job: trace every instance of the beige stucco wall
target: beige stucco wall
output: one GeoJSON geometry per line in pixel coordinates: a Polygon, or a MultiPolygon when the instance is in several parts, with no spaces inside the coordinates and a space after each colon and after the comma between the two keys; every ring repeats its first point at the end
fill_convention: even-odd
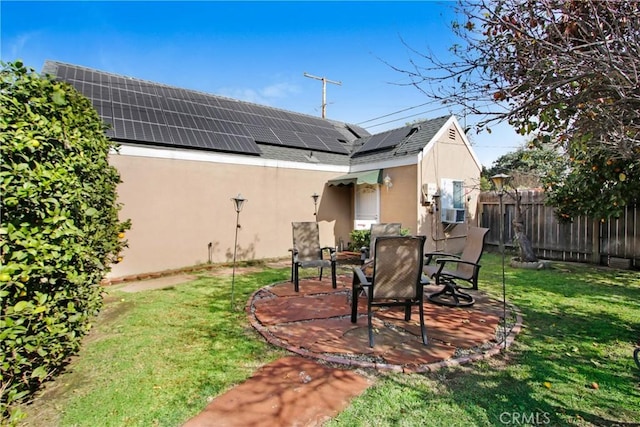
{"type": "Polygon", "coordinates": [[[127,236],[129,247],[123,251],[123,261],[113,267],[110,277],[116,277],[167,270],[209,262],[227,262],[232,260],[236,218],[236,213],[231,199],[239,193],[248,200],[240,214],[241,229],[238,234],[237,260],[288,257],[291,244],[291,221],[315,221],[312,193],[320,194],[318,206],[318,220],[335,220],[338,236],[350,227],[352,213],[342,206],[348,206],[348,196],[340,191],[329,191],[325,186],[328,179],[341,175],[344,171],[336,172],[172,159],[114,154],[109,161],[119,170],[123,182],[118,187],[119,200],[123,205],[121,219],[131,218],[132,227],[127,236]]]}
{"type": "MultiPolygon", "coordinates": [[[[238,260],[290,257],[291,221],[315,221],[312,193],[319,193],[317,221],[334,221],[335,245],[346,247],[354,224],[354,186],[327,186],[327,181],[346,173],[346,168],[257,161],[252,164],[238,164],[238,156],[188,154],[181,158],[170,150],[152,149],[111,155],[110,161],[120,172],[123,181],[118,188],[122,219],[132,219],[132,229],[126,234],[129,246],[123,253],[124,260],[113,267],[110,278],[168,270],[209,262],[229,262],[233,259],[236,213],[231,198],[240,193],[248,200],[240,214],[241,228],[238,233],[238,260]],[[146,156],[138,153],[154,153],[146,156]]],[[[383,169],[383,174],[392,177],[392,188],[380,187],[380,222],[399,222],[413,234],[427,235],[426,250],[461,251],[468,226],[477,224],[475,216],[479,191],[480,166],[465,143],[455,122],[451,122],[451,128],[446,128],[422,152],[400,164],[387,163],[367,165],[371,169],[383,169]],[[422,204],[422,184],[433,183],[439,186],[442,178],[463,180],[467,199],[467,223],[459,225],[443,225],[438,212],[433,213],[433,205],[422,204]]]]}
{"type": "Polygon", "coordinates": [[[438,250],[457,253],[462,250],[468,227],[477,225],[476,215],[478,202],[481,167],[475,159],[468,146],[464,143],[460,128],[452,124],[451,126],[443,130],[437,141],[425,154],[420,163],[420,185],[434,182],[440,191],[441,179],[463,180],[465,193],[467,215],[465,224],[448,225],[441,222],[440,217],[440,212],[436,211],[433,203],[429,205],[420,204],[418,211],[418,217],[420,233],[427,235],[426,251],[438,250]]]}
{"type": "Polygon", "coordinates": [[[416,165],[411,165],[384,169],[384,176],[389,176],[392,180],[392,187],[388,189],[383,185],[381,186],[380,199],[380,223],[391,223],[396,222],[401,223],[403,228],[408,228],[411,234],[416,234],[418,230],[418,224],[416,211],[419,201],[416,197],[417,169],[416,165]]]}

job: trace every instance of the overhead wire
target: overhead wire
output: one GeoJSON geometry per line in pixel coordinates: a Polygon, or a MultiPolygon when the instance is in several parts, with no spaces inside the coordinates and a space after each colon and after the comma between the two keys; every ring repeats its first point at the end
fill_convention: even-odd
{"type": "MultiPolygon", "coordinates": [[[[383,122],[366,126],[362,126],[367,129],[403,120],[424,114],[445,109],[449,109],[449,105],[440,107],[424,111],[410,115],[401,117],[383,122]]],[[[360,123],[364,123],[382,118],[392,116],[392,115],[418,107],[419,106],[413,107],[406,109],[402,110],[372,119],[360,123]]],[[[425,103],[421,105],[426,105],[425,103]]]]}
{"type": "Polygon", "coordinates": [[[361,125],[369,122],[384,118],[403,112],[407,111],[437,102],[437,100],[433,100],[435,101],[431,101],[414,106],[405,108],[397,111],[380,116],[367,120],[357,123],[357,125],[361,125]]]}

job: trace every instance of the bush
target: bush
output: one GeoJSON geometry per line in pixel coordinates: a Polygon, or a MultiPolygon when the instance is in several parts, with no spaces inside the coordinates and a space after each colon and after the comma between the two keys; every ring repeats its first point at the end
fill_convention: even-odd
{"type": "Polygon", "coordinates": [[[2,197],[1,203],[0,250],[0,411],[5,421],[16,422],[21,416],[12,410],[12,404],[26,397],[59,371],[65,360],[79,348],[81,337],[89,330],[91,317],[97,313],[102,304],[100,282],[126,243],[123,238],[129,222],[119,222],[116,187],[120,180],[117,170],[108,164],[109,151],[117,147],[104,134],[105,127],[91,103],[68,84],[42,77],[19,62],[2,64],[0,84],[0,182],[2,197]]]}
{"type": "MultiPolygon", "coordinates": [[[[365,230],[352,230],[350,234],[350,249],[353,251],[360,251],[360,249],[364,247],[369,248],[370,244],[370,228],[365,230]]],[[[410,230],[407,228],[401,228],[401,235],[405,236],[410,234],[410,230]]]]}

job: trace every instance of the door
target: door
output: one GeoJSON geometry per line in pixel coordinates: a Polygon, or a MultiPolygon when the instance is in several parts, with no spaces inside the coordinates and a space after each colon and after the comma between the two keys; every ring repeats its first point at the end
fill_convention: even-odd
{"type": "Polygon", "coordinates": [[[372,224],[378,223],[379,219],[379,205],[380,201],[378,185],[365,184],[355,185],[355,214],[354,229],[358,230],[369,229],[372,224]]]}

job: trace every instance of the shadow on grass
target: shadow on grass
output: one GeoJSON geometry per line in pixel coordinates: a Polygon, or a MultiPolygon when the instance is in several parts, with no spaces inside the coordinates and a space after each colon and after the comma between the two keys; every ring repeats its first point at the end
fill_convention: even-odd
{"type": "MultiPolygon", "coordinates": [[[[509,267],[505,268],[507,299],[519,307],[523,315],[525,327],[511,351],[508,365],[489,371],[463,372],[458,386],[456,381],[446,383],[452,396],[462,404],[468,398],[485,409],[492,422],[514,425],[516,420],[502,412],[530,416],[542,413],[549,416],[550,422],[531,422],[531,424],[570,425],[639,425],[635,421],[640,419],[640,390],[631,356],[632,346],[640,336],[640,277],[636,272],[620,271],[580,265],[556,263],[554,270],[516,270],[509,267]],[[485,403],[476,399],[465,390],[476,382],[478,387],[473,391],[484,396],[495,394],[499,403],[485,403]]],[[[489,257],[490,273],[485,274],[481,283],[495,294],[501,292],[501,269],[496,264],[497,257],[489,257]]]]}

